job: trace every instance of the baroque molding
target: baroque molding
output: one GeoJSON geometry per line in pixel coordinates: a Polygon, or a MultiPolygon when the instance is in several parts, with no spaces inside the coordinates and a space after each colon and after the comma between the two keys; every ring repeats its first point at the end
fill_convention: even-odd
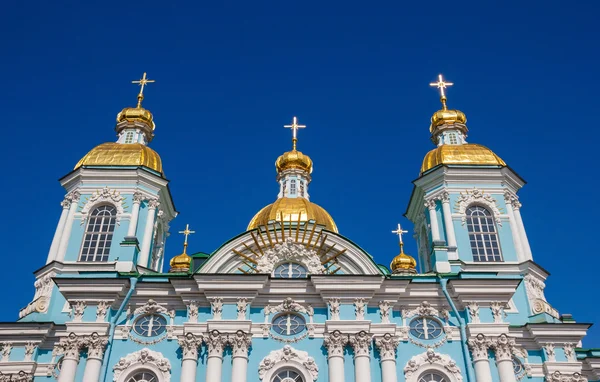
{"type": "Polygon", "coordinates": [[[327,301],[329,310],[330,317],[328,318],[331,320],[339,320],[340,318],[340,299],[338,298],[332,298],[327,301]]]}
{"type": "Polygon", "coordinates": [[[462,224],[466,224],[466,212],[467,208],[473,205],[481,205],[490,209],[497,224],[501,226],[500,214],[501,213],[497,205],[497,201],[491,195],[487,194],[475,188],[474,189],[465,193],[460,193],[460,194],[455,204],[455,209],[461,216],[462,224]]]}
{"type": "Polygon", "coordinates": [[[34,374],[26,373],[26,372],[22,370],[15,374],[4,374],[0,371],[0,382],[33,382],[34,378],[34,374]]]}
{"type": "Polygon", "coordinates": [[[120,224],[120,219],[124,212],[124,208],[123,206],[125,198],[116,190],[111,190],[107,187],[105,187],[101,190],[96,190],[85,202],[82,208],[81,213],[81,224],[84,224],[88,217],[89,213],[93,208],[99,204],[104,203],[109,203],[114,206],[117,210],[116,220],[117,224],[120,224]]]}
{"type": "Polygon", "coordinates": [[[308,355],[308,353],[303,351],[297,350],[286,344],[282,349],[273,351],[271,352],[260,362],[258,370],[260,380],[263,380],[268,371],[272,369],[281,363],[293,362],[302,366],[307,370],[315,381],[317,380],[319,371],[314,359],[308,355]]]}
{"type": "Polygon", "coordinates": [[[13,347],[11,342],[3,342],[1,345],[2,349],[1,354],[2,356],[0,360],[2,362],[8,362],[13,347]]]}
{"type": "Polygon", "coordinates": [[[394,336],[389,333],[387,333],[382,336],[375,337],[374,342],[379,352],[382,361],[389,360],[395,360],[397,347],[401,341],[400,336],[394,336]]]}
{"type": "Polygon", "coordinates": [[[500,302],[496,301],[492,301],[490,305],[491,310],[494,321],[494,323],[503,323],[504,319],[505,317],[506,319],[506,314],[504,310],[504,304],[500,302]]]}
{"type": "Polygon", "coordinates": [[[241,357],[248,358],[248,349],[250,348],[252,340],[252,334],[248,334],[241,330],[239,330],[234,334],[229,334],[227,338],[227,344],[231,346],[232,352],[232,357],[241,357]]]}
{"type": "Polygon", "coordinates": [[[222,319],[223,299],[220,297],[215,297],[210,299],[211,309],[212,314],[214,320],[220,320],[222,319]]]}
{"type": "Polygon", "coordinates": [[[188,322],[193,323],[197,323],[198,321],[198,317],[199,315],[197,302],[195,300],[191,300],[193,301],[190,301],[187,307],[188,322]]]}
{"type": "Polygon", "coordinates": [[[248,302],[247,298],[238,298],[237,303],[237,320],[246,320],[246,315],[248,306],[248,302]]]}
{"type": "Polygon", "coordinates": [[[381,321],[381,323],[390,323],[390,316],[392,305],[393,304],[389,301],[385,301],[385,300],[379,302],[379,306],[381,321]]]}
{"type": "Polygon", "coordinates": [[[283,312],[294,312],[307,314],[308,316],[312,318],[314,314],[314,309],[309,305],[306,307],[296,302],[291,298],[287,297],[281,304],[274,306],[267,305],[264,310],[266,316],[274,313],[283,312]]]}
{"type": "Polygon", "coordinates": [[[492,341],[492,348],[494,349],[497,362],[498,361],[512,361],[513,354],[515,353],[515,349],[516,343],[514,339],[510,337],[503,333],[504,334],[499,335],[496,339],[492,341]]]}
{"type": "Polygon", "coordinates": [[[102,300],[98,302],[96,310],[96,322],[104,322],[108,311],[109,305],[107,301],[102,300]]]}
{"type": "Polygon", "coordinates": [[[151,299],[149,299],[147,303],[140,307],[134,310],[133,314],[135,315],[144,314],[153,314],[158,313],[169,314],[169,311],[164,307],[158,304],[155,300],[151,299]]]}
{"type": "Polygon", "coordinates": [[[354,357],[366,356],[370,356],[370,351],[372,339],[371,335],[365,331],[361,331],[349,336],[348,343],[354,350],[354,357]]]}
{"type": "Polygon", "coordinates": [[[32,361],[33,356],[37,347],[37,344],[33,342],[27,342],[25,345],[25,355],[24,360],[25,362],[29,362],[32,361]]]}
{"type": "Polygon", "coordinates": [[[75,301],[73,305],[72,304],[73,314],[73,322],[82,322],[84,313],[87,306],[85,302],[86,301],[75,301]]]}
{"type": "Polygon", "coordinates": [[[89,336],[84,337],[84,345],[88,350],[88,359],[93,358],[97,359],[102,360],[105,348],[108,343],[108,337],[100,336],[96,331],[89,336]]]}
{"type": "Polygon", "coordinates": [[[469,301],[471,302],[466,302],[470,321],[472,323],[480,323],[479,311],[479,307],[478,303],[474,301],[469,301]]]}
{"type": "Polygon", "coordinates": [[[349,339],[347,335],[342,334],[338,329],[330,333],[325,334],[324,343],[325,348],[328,350],[328,357],[335,357],[333,356],[343,357],[344,347],[348,343],[349,339]]]}
{"type": "Polygon", "coordinates": [[[85,338],[76,335],[76,334],[72,332],[66,337],[61,338],[57,346],[56,351],[57,355],[64,355],[64,359],[73,359],[79,362],[80,352],[81,350],[86,344],[85,338]]]}
{"type": "Polygon", "coordinates": [[[49,272],[34,282],[35,292],[33,300],[24,308],[19,311],[19,318],[22,318],[33,312],[46,313],[49,307],[49,303],[54,285],[52,278],[56,276],[56,272],[49,272]]]}
{"type": "Polygon", "coordinates": [[[473,357],[473,361],[488,360],[488,350],[492,345],[492,341],[484,335],[480,333],[474,338],[468,340],[468,346],[472,353],[473,357]]]}
{"type": "Polygon", "coordinates": [[[267,250],[257,261],[256,269],[258,273],[265,273],[270,274],[278,264],[289,261],[301,263],[307,268],[308,274],[324,274],[324,268],[319,257],[315,251],[311,249],[308,249],[303,245],[295,243],[293,239],[289,238],[284,242],[276,245],[271,249],[267,250]]]}
{"type": "Polygon", "coordinates": [[[151,365],[162,374],[160,380],[162,382],[170,382],[170,377],[171,365],[169,360],[163,356],[160,352],[153,351],[147,348],[144,348],[136,352],[131,353],[119,360],[117,364],[113,368],[114,375],[112,381],[117,382],[122,373],[128,369],[137,365],[146,366],[151,365]]]}
{"type": "Polygon", "coordinates": [[[404,368],[405,379],[409,380],[422,366],[426,366],[434,364],[438,365],[451,374],[458,382],[462,382],[462,377],[460,369],[454,360],[447,355],[443,354],[437,353],[432,349],[428,349],[427,351],[418,355],[414,356],[409,360],[404,368]]]}
{"type": "Polygon", "coordinates": [[[587,382],[587,378],[583,377],[581,374],[576,372],[571,374],[563,374],[559,371],[555,371],[554,373],[550,373],[545,376],[547,382],[587,382]]]}
{"type": "Polygon", "coordinates": [[[519,199],[517,195],[507,190],[504,193],[504,199],[506,204],[509,204],[516,210],[520,209],[521,205],[521,204],[518,199],[519,199]]]}
{"type": "Polygon", "coordinates": [[[435,308],[429,303],[427,301],[423,301],[419,306],[413,309],[402,309],[402,317],[406,319],[416,316],[430,316],[443,317],[446,315],[444,312],[440,313],[440,311],[435,308]]]}
{"type": "Polygon", "coordinates": [[[543,346],[543,347],[545,355],[546,355],[548,363],[549,362],[555,362],[556,360],[556,356],[555,347],[553,343],[548,343],[543,346]]]}
{"type": "Polygon", "coordinates": [[[217,330],[213,330],[204,338],[204,342],[207,344],[208,350],[208,357],[217,357],[222,358],[224,349],[227,344],[227,335],[221,335],[217,330]]]}
{"type": "Polygon", "coordinates": [[[366,300],[363,298],[357,298],[354,300],[355,314],[355,319],[358,320],[364,320],[365,314],[366,304],[366,300]]]}
{"type": "Polygon", "coordinates": [[[189,332],[184,335],[178,338],[178,342],[182,350],[183,359],[190,359],[197,360],[198,356],[198,349],[201,345],[203,341],[203,336],[197,336],[189,332]]]}
{"type": "Polygon", "coordinates": [[[563,343],[563,349],[566,359],[567,357],[567,362],[577,362],[576,355],[574,350],[576,346],[576,344],[569,343],[565,343],[564,345],[563,343]]]}

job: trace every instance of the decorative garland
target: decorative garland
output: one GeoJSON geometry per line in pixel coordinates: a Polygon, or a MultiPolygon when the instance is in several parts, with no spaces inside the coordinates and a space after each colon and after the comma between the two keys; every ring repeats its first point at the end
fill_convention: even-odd
{"type": "Polygon", "coordinates": [[[288,344],[295,343],[296,343],[302,340],[308,336],[308,330],[307,330],[301,335],[293,338],[289,338],[281,337],[277,335],[270,331],[269,334],[270,337],[277,341],[288,344]]]}
{"type": "Polygon", "coordinates": [[[439,341],[432,344],[427,344],[427,345],[415,340],[411,337],[409,335],[409,341],[413,344],[420,347],[427,349],[436,349],[440,347],[447,342],[447,337],[445,336],[440,340],[439,341]]]}
{"type": "Polygon", "coordinates": [[[153,345],[158,343],[168,337],[168,334],[166,330],[160,337],[147,341],[145,341],[136,337],[132,335],[131,330],[128,334],[128,338],[134,342],[138,344],[145,345],[153,345]]]}

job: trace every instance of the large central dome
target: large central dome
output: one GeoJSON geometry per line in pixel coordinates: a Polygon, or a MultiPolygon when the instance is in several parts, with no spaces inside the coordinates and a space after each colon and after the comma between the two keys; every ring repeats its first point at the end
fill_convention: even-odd
{"type": "Polygon", "coordinates": [[[248,226],[247,230],[254,229],[261,225],[266,225],[269,221],[288,222],[305,222],[313,219],[318,224],[324,225],[329,230],[337,233],[338,229],[333,219],[327,211],[318,205],[303,198],[288,198],[284,197],[278,199],[273,203],[263,208],[253,217],[248,226]]]}

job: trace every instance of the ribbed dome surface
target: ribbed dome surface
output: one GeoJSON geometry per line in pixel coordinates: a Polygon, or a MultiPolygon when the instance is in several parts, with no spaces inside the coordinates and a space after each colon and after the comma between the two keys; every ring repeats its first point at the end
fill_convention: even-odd
{"type": "Polygon", "coordinates": [[[126,144],[112,143],[104,143],[95,147],[80,160],[75,167],[76,169],[82,166],[145,166],[162,174],[162,162],[159,154],[147,146],[139,143],[126,144]]]}
{"type": "Polygon", "coordinates": [[[506,163],[491,150],[485,146],[474,144],[451,145],[445,144],[427,153],[423,161],[421,169],[421,174],[441,164],[476,165],[506,166],[506,163]]]}
{"type": "Polygon", "coordinates": [[[281,198],[260,210],[253,218],[249,224],[247,230],[254,229],[261,225],[265,225],[272,220],[288,222],[297,222],[300,217],[300,222],[305,222],[309,220],[314,220],[319,224],[325,225],[327,229],[337,233],[338,229],[334,221],[327,211],[318,205],[300,197],[296,198],[281,198]]]}

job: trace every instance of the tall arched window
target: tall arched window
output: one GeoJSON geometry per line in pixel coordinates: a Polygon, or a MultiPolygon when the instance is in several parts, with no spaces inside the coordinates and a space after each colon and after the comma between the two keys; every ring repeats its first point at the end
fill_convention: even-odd
{"type": "Polygon", "coordinates": [[[106,205],[95,208],[90,214],[85,233],[80,259],[80,261],[97,262],[107,261],[109,253],[116,222],[116,217],[117,211],[115,207],[110,205],[106,205]]]}
{"type": "Polygon", "coordinates": [[[472,253],[474,261],[479,262],[485,262],[502,261],[498,237],[493,217],[489,210],[480,206],[472,206],[467,209],[466,214],[466,219],[472,253]]]}

